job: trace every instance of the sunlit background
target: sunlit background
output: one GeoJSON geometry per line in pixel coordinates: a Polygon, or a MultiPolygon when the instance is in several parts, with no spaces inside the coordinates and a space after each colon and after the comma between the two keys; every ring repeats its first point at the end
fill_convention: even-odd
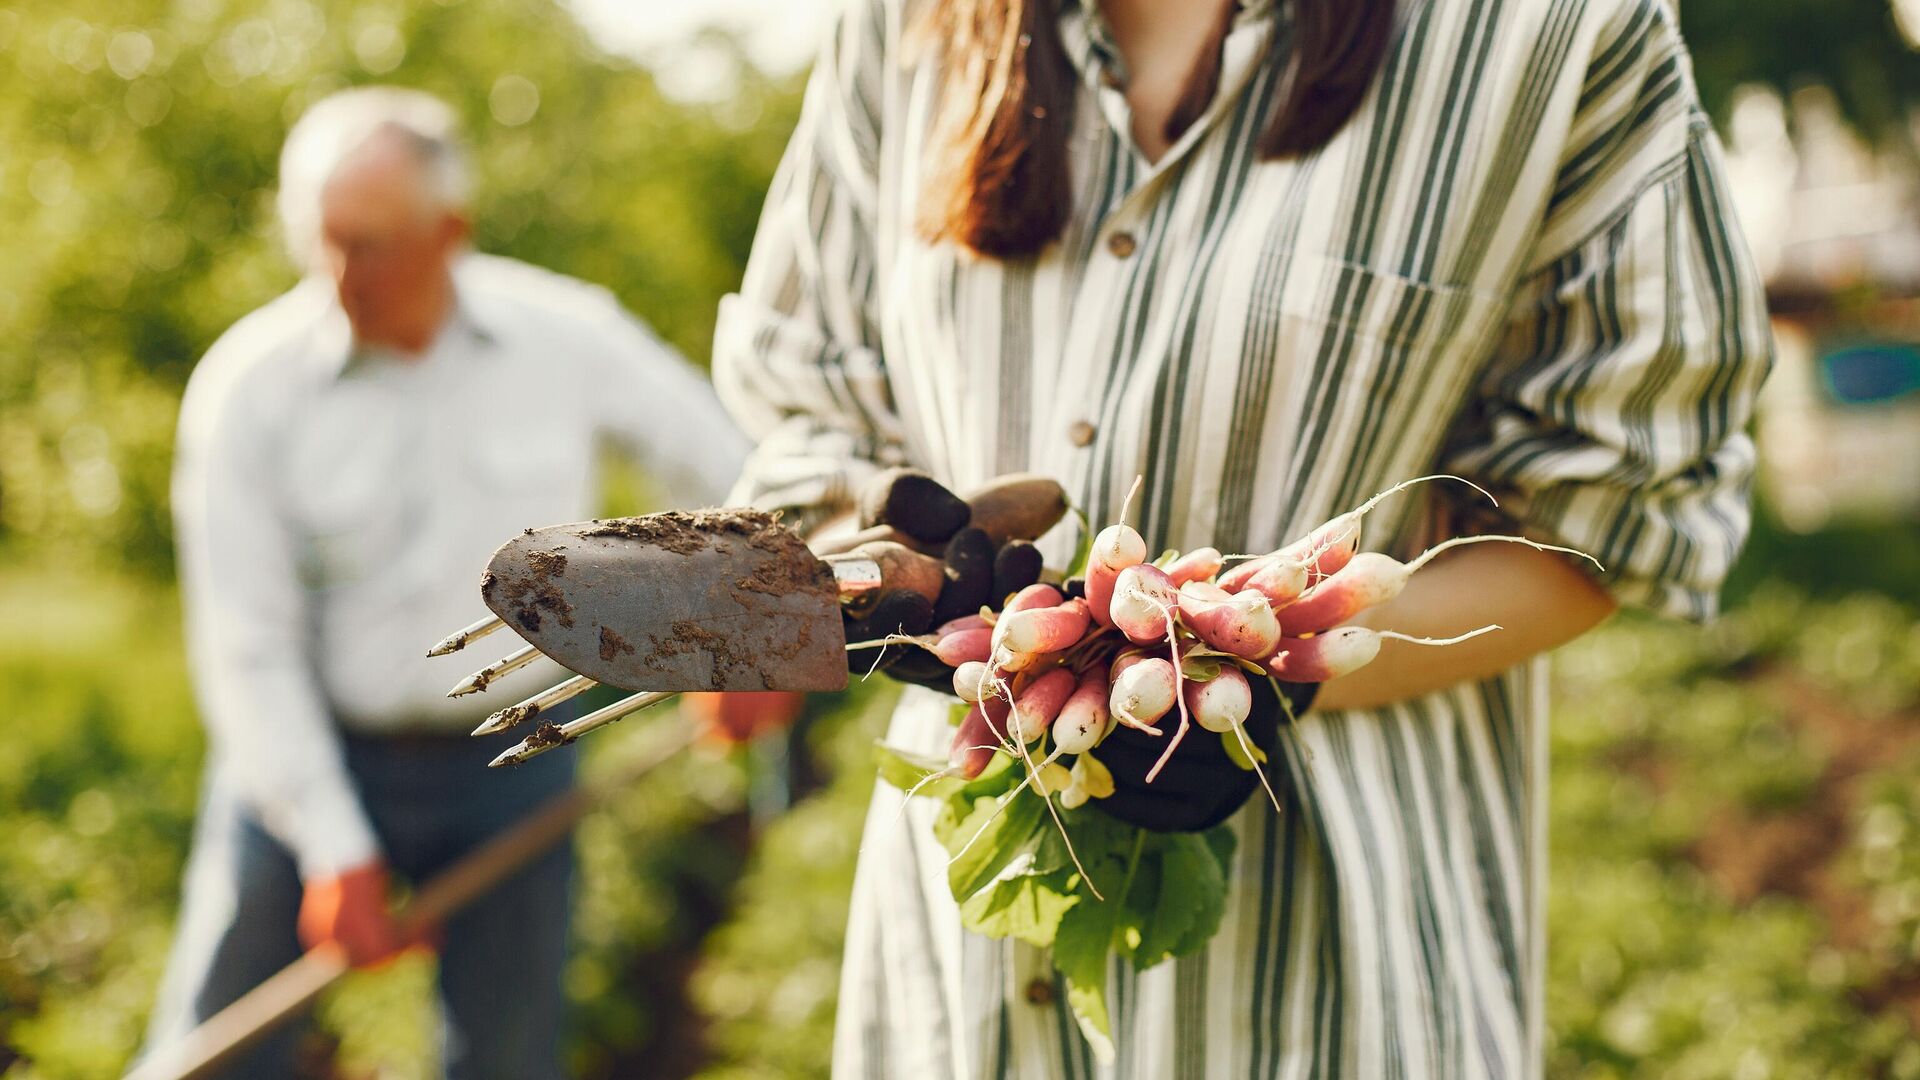
{"type": "MultiPolygon", "coordinates": [[[[11,1078],[114,1076],[137,1043],[168,938],[193,810],[201,742],[181,659],[165,495],[178,393],[193,363],[220,331],[293,280],[274,237],[270,175],[285,127],[309,102],[354,82],[391,81],[428,88],[460,104],[480,151],[479,245],[606,284],[697,361],[704,362],[717,297],[737,281],[764,188],[795,115],[800,77],[827,17],[825,0],[456,0],[417,4],[293,0],[25,0],[0,9],[0,650],[6,741],[0,752],[0,1073],[11,1078]]],[[[1760,422],[1762,516],[1719,625],[1704,631],[1623,617],[1562,654],[1554,726],[1550,1075],[1557,1077],[1920,1077],[1920,221],[1920,0],[1684,0],[1680,8],[1702,88],[1726,141],[1747,233],[1768,276],[1780,353],[1760,422]]],[[[698,758],[650,779],[584,827],[570,1056],[578,1076],[786,1077],[823,1074],[846,895],[883,691],[819,703],[791,760],[698,758]],[[802,798],[785,817],[753,813],[785,780],[802,798]]],[[[315,1060],[345,1076],[429,1076],[428,967],[416,961],[352,981],[325,1001],[315,1060]]],[[[610,511],[646,508],[646,478],[618,472],[606,493],[610,511]]]]}

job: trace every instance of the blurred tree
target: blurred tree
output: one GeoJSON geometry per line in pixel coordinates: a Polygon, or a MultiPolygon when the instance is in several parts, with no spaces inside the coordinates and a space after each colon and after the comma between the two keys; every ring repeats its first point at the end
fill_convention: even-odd
{"type": "Polygon", "coordinates": [[[608,285],[699,363],[705,361],[715,302],[738,278],[764,190],[794,114],[794,87],[770,82],[740,61],[738,94],[712,108],[668,102],[641,68],[600,52],[552,0],[476,0],[407,4],[257,0],[93,0],[85,5],[31,0],[0,9],[0,210],[10,256],[0,268],[0,544],[79,562],[122,560],[160,574],[170,565],[165,490],[177,395],[193,362],[228,324],[291,284],[296,274],[280,254],[271,198],[278,148],[287,126],[312,101],[347,84],[380,81],[423,87],[455,102],[466,115],[479,157],[478,245],[608,285]]]}
{"type": "Polygon", "coordinates": [[[1734,89],[1743,84],[1764,84],[1784,97],[1803,84],[1820,84],[1831,88],[1846,119],[1874,141],[1912,146],[1914,108],[1920,101],[1920,56],[1915,53],[1916,35],[1920,35],[1920,9],[1907,0],[1830,0],[1816,4],[1798,0],[1678,0],[1680,19],[1703,98],[1717,120],[1725,121],[1734,89]],[[1904,30],[1895,13],[1895,4],[1915,9],[1904,30]]]}

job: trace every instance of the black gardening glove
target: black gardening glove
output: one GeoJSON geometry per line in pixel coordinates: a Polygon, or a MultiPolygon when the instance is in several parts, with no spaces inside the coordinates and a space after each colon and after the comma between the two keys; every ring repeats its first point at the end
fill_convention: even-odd
{"type": "MultiPolygon", "coordinates": [[[[1016,539],[997,549],[984,531],[965,526],[971,513],[965,502],[923,472],[891,468],[864,485],[857,501],[860,528],[884,525],[926,544],[942,544],[947,576],[937,601],[929,606],[921,596],[898,590],[883,593],[863,615],[847,619],[847,641],[877,640],[891,634],[917,635],[986,607],[1000,607],[1008,595],[1038,580],[1041,568],[1040,552],[1029,542],[1016,539]]],[[[906,643],[848,652],[849,670],[858,677],[876,669],[894,678],[950,693],[953,671],[930,652],[906,643]]]]}
{"type": "MultiPolygon", "coordinates": [[[[1112,773],[1115,789],[1113,795],[1089,803],[1118,820],[1155,832],[1202,831],[1226,820],[1259,790],[1260,780],[1252,771],[1240,768],[1227,754],[1220,735],[1192,724],[1179,748],[1150,785],[1143,779],[1165,751],[1166,742],[1178,725],[1178,710],[1163,717],[1158,726],[1166,734],[1157,738],[1125,725],[1117,725],[1099,745],[1095,755],[1112,773]]],[[[1276,747],[1278,728],[1288,717],[1266,679],[1252,679],[1253,706],[1243,728],[1249,742],[1271,755],[1276,747]]],[[[1305,713],[1317,691],[1318,684],[1280,682],[1296,717],[1305,713]]]]}

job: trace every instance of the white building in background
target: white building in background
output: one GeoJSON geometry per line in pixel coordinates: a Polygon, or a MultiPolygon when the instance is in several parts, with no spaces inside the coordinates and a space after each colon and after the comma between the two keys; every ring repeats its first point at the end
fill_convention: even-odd
{"type": "Polygon", "coordinates": [[[1761,492],[1766,501],[1788,528],[1809,531],[1836,519],[1920,518],[1920,181],[1909,159],[1872,151],[1846,129],[1827,92],[1807,89],[1784,104],[1768,91],[1747,92],[1736,104],[1729,133],[1731,179],[1755,255],[1767,278],[1779,359],[1760,405],[1761,492]]]}

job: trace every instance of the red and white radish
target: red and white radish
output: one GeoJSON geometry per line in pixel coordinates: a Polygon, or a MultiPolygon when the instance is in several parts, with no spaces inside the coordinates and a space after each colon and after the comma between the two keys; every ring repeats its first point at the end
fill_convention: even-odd
{"type": "Polygon", "coordinates": [[[1408,488],[1434,480],[1454,480],[1467,485],[1497,506],[1499,501],[1483,488],[1463,478],[1446,474],[1433,474],[1406,480],[1374,495],[1357,507],[1338,515],[1312,530],[1304,537],[1283,548],[1275,554],[1296,559],[1311,567],[1317,577],[1323,577],[1336,572],[1350,560],[1357,549],[1361,524],[1366,514],[1384,500],[1408,488]]]}
{"type": "Polygon", "coordinates": [[[1204,682],[1192,679],[1184,680],[1182,691],[1188,710],[1196,723],[1207,730],[1215,732],[1229,732],[1244,723],[1252,708],[1252,691],[1246,675],[1237,667],[1225,666],[1217,676],[1204,682]]]}
{"type": "Polygon", "coordinates": [[[1055,720],[1067,700],[1076,688],[1078,681],[1072,672],[1064,668],[1056,668],[1037,677],[1016,696],[1008,723],[1009,735],[1023,743],[1029,743],[1040,737],[1055,720]]]}
{"type": "Polygon", "coordinates": [[[1320,582],[1285,611],[1284,624],[1289,636],[1317,633],[1345,622],[1366,609],[1393,599],[1401,593],[1414,572],[1441,553],[1455,547],[1488,542],[1520,543],[1541,550],[1576,555],[1593,561],[1590,556],[1572,549],[1535,542],[1521,537],[1495,536],[1470,536],[1451,539],[1431,547],[1407,564],[1377,552],[1359,552],[1340,570],[1320,582]]]}
{"type": "Polygon", "coordinates": [[[992,629],[994,624],[986,618],[978,614],[973,614],[960,617],[949,621],[931,631],[936,638],[943,637],[949,634],[972,629],[992,629]]]}
{"type": "Polygon", "coordinates": [[[1269,553],[1248,559],[1220,572],[1213,581],[1228,592],[1239,592],[1252,577],[1270,565],[1277,559],[1277,555],[1269,553]]]}
{"type": "Polygon", "coordinates": [[[975,706],[980,711],[993,737],[1004,746],[1008,741],[1008,722],[1013,706],[1008,696],[1010,685],[1002,680],[989,682],[975,706]]]}
{"type": "Polygon", "coordinates": [[[964,702],[976,703],[990,691],[988,684],[991,670],[987,664],[981,661],[968,661],[955,668],[952,681],[955,694],[964,702]]]}
{"type": "Polygon", "coordinates": [[[1082,754],[1091,749],[1104,737],[1112,722],[1108,705],[1109,692],[1107,670],[1097,665],[1082,674],[1073,692],[1062,706],[1051,729],[1054,745],[1058,752],[1064,754],[1082,754]]]}
{"type": "Polygon", "coordinates": [[[1253,590],[1233,594],[1207,582],[1190,582],[1180,588],[1178,602],[1182,623],[1211,648],[1250,659],[1261,659],[1272,654],[1281,637],[1281,625],[1265,597],[1253,590]]]}
{"type": "Polygon", "coordinates": [[[956,729],[949,749],[949,765],[968,780],[976,778],[986,769],[999,745],[978,704],[970,708],[956,729]]]}
{"type": "Polygon", "coordinates": [[[1308,535],[1286,546],[1276,553],[1280,559],[1304,564],[1316,577],[1324,577],[1335,572],[1349,561],[1357,549],[1360,531],[1361,512],[1349,511],[1312,530],[1308,535]]]}
{"type": "Polygon", "coordinates": [[[1255,593],[1265,598],[1272,609],[1279,611],[1293,604],[1307,587],[1309,576],[1308,568],[1304,563],[1291,559],[1276,557],[1248,580],[1240,593],[1255,593]]]}
{"type": "Polygon", "coordinates": [[[1166,574],[1177,587],[1190,582],[1210,580],[1219,573],[1223,564],[1221,553],[1214,547],[1203,547],[1185,553],[1165,567],[1166,574]]]}
{"type": "Polygon", "coordinates": [[[1164,657],[1132,655],[1119,658],[1113,665],[1108,707],[1115,721],[1135,728],[1152,729],[1176,704],[1177,675],[1170,661],[1164,657]]]}
{"type": "Polygon", "coordinates": [[[1090,619],[1087,605],[1083,598],[1074,598],[1056,606],[1034,607],[1011,612],[1001,617],[993,634],[994,652],[1033,653],[1058,652],[1076,644],[1087,630],[1090,619]]]}
{"type": "Polygon", "coordinates": [[[930,649],[942,663],[952,667],[957,667],[969,661],[987,661],[991,654],[993,630],[986,628],[963,629],[937,638],[930,649]]]}
{"type": "Polygon", "coordinates": [[[1116,579],[1110,612],[1112,623],[1133,643],[1143,645],[1166,641],[1169,630],[1169,621],[1178,603],[1178,591],[1165,572],[1151,565],[1142,563],[1122,570],[1116,579]]]}
{"type": "Polygon", "coordinates": [[[1061,604],[1064,598],[1060,591],[1052,585],[1044,583],[1035,583],[1024,588],[1012,596],[1004,606],[1002,615],[1028,610],[1050,608],[1061,604]]]}
{"type": "Polygon", "coordinates": [[[1107,527],[1096,536],[1090,550],[1086,574],[1086,597],[1092,619],[1103,628],[1111,625],[1110,608],[1117,577],[1124,569],[1145,563],[1147,554],[1145,542],[1133,528],[1123,523],[1107,527]]]}
{"type": "Polygon", "coordinates": [[[1299,682],[1324,682],[1358,670],[1375,659],[1384,640],[1396,640],[1425,645],[1452,645],[1501,628],[1495,623],[1445,639],[1417,637],[1390,631],[1377,631],[1361,626],[1340,627],[1306,638],[1283,637],[1279,651],[1265,664],[1269,672],[1282,681],[1299,682]]]}

